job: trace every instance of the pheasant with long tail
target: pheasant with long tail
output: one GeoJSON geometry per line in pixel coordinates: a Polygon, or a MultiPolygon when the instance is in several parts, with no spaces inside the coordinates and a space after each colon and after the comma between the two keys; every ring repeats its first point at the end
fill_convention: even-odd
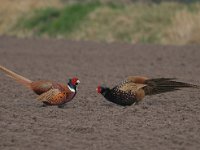
{"type": "Polygon", "coordinates": [[[200,86],[195,85],[187,83],[175,81],[175,78],[160,78],[150,79],[146,77],[134,76],[129,76],[125,81],[111,89],[107,87],[102,86],[98,86],[96,90],[97,90],[97,92],[103,95],[107,100],[117,104],[120,105],[125,106],[132,105],[132,104],[140,102],[145,96],[146,95],[153,95],[168,92],[179,90],[182,88],[200,88],[200,86]]]}
{"type": "Polygon", "coordinates": [[[59,107],[63,107],[65,104],[66,103],[72,100],[75,96],[77,92],[77,85],[81,82],[76,77],[69,80],[68,84],[66,85],[60,83],[49,81],[42,80],[40,81],[32,81],[22,76],[17,74],[10,70],[0,65],[0,70],[2,71],[10,77],[23,85],[29,89],[35,92],[35,93],[40,96],[36,99],[38,100],[42,102],[43,102],[44,105],[42,106],[52,105],[56,105],[59,107]]]}

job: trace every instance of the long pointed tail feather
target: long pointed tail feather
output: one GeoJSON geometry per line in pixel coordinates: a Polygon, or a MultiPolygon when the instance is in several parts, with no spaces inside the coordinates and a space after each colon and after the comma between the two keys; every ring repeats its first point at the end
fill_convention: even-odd
{"type": "Polygon", "coordinates": [[[12,71],[0,65],[0,70],[4,72],[6,75],[20,83],[28,88],[31,88],[30,83],[31,85],[32,81],[20,75],[19,75],[12,71]]]}
{"type": "Polygon", "coordinates": [[[180,90],[182,88],[196,88],[200,89],[200,86],[187,83],[175,81],[174,82],[175,78],[158,78],[156,79],[150,79],[146,81],[147,87],[145,89],[145,93],[148,95],[152,95],[161,93],[174,91],[176,90],[180,90]]]}

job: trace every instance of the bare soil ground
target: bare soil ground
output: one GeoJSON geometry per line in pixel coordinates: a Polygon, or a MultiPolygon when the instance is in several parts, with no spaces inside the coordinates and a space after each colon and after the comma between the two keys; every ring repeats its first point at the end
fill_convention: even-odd
{"type": "Polygon", "coordinates": [[[90,150],[104,150],[108,149],[119,150],[152,150],[159,149],[166,150],[170,149],[187,150],[200,150],[200,91],[193,89],[186,89],[171,93],[147,97],[139,105],[127,107],[121,107],[112,103],[105,101],[103,97],[95,92],[95,89],[98,84],[104,84],[112,86],[121,81],[128,75],[144,75],[150,77],[177,77],[182,81],[200,84],[200,46],[169,46],[147,45],[132,45],[116,43],[111,44],[88,42],[77,42],[62,40],[20,39],[5,37],[0,37],[0,64],[32,80],[47,79],[67,83],[67,79],[74,76],[79,77],[81,82],[77,96],[62,109],[53,106],[42,108],[41,103],[35,100],[36,96],[34,93],[13,81],[0,72],[0,149],[18,150],[29,149],[35,150],[37,149],[82,150],[86,149],[90,150]]]}

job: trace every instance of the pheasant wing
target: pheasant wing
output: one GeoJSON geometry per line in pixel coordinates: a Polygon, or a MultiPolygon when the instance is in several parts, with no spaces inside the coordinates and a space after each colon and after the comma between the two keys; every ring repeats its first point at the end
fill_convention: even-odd
{"type": "Polygon", "coordinates": [[[67,94],[66,92],[62,92],[58,89],[52,89],[40,95],[37,99],[37,100],[53,105],[58,105],[64,103],[64,102],[66,98],[67,94]]]}
{"type": "Polygon", "coordinates": [[[119,87],[119,91],[120,90],[124,92],[129,93],[131,92],[134,96],[138,90],[146,86],[145,84],[137,84],[132,82],[128,82],[123,84],[119,87]]]}
{"type": "Polygon", "coordinates": [[[145,84],[135,83],[130,81],[128,82],[129,81],[125,82],[119,86],[118,87],[119,90],[123,92],[121,93],[125,93],[129,95],[130,94],[135,97],[137,101],[139,101],[143,99],[145,95],[144,89],[143,88],[147,86],[145,84]]]}
{"type": "Polygon", "coordinates": [[[131,82],[141,84],[145,84],[145,81],[149,79],[147,77],[139,76],[128,76],[125,81],[126,82],[131,82]]]}

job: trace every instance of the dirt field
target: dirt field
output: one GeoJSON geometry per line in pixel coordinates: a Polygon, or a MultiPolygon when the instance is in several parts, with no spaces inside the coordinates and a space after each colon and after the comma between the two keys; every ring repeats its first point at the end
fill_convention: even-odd
{"type": "Polygon", "coordinates": [[[67,83],[68,78],[75,76],[79,77],[81,82],[78,93],[74,100],[67,104],[63,110],[56,107],[48,107],[42,108],[40,102],[35,101],[36,95],[10,79],[0,72],[0,149],[18,150],[29,149],[35,150],[38,149],[55,149],[64,150],[68,149],[89,150],[130,150],[152,150],[159,149],[166,150],[170,149],[187,150],[200,150],[200,91],[193,89],[186,89],[172,93],[146,97],[143,102],[139,105],[127,107],[121,107],[106,101],[94,91],[98,84],[104,84],[112,86],[119,82],[129,75],[145,75],[149,77],[177,77],[182,81],[200,84],[200,46],[186,46],[182,47],[170,46],[132,45],[112,43],[114,44],[83,42],[77,42],[61,40],[19,39],[14,38],[0,37],[0,64],[33,80],[46,79],[67,83]]]}

